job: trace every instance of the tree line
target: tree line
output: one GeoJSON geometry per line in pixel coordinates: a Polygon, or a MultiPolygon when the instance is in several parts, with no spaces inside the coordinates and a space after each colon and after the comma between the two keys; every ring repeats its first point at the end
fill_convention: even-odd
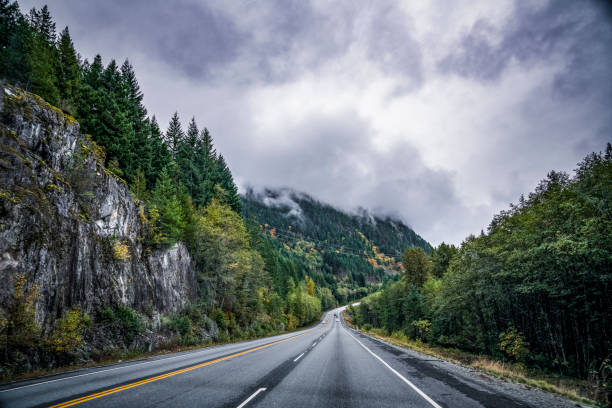
{"type": "Polygon", "coordinates": [[[383,328],[389,333],[400,331],[414,339],[490,355],[497,358],[572,376],[598,378],[604,382],[612,370],[611,314],[612,310],[612,146],[608,143],[604,152],[590,154],[581,161],[571,178],[567,173],[551,171],[534,191],[494,217],[486,231],[479,236],[468,236],[459,248],[443,244],[428,254],[419,249],[409,249],[404,254],[404,275],[400,281],[386,286],[383,290],[365,299],[353,312],[357,324],[383,328]]]}

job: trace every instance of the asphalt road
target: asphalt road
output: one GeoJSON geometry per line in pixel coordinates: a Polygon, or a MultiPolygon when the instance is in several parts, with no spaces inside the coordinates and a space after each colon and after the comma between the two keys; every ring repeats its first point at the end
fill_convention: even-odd
{"type": "Polygon", "coordinates": [[[349,329],[342,320],[340,310],[327,313],[320,324],[308,330],[251,341],[207,348],[188,352],[171,354],[142,360],[83,370],[16,383],[0,387],[0,405],[4,407],[64,407],[76,405],[80,407],[256,407],[503,407],[510,408],[536,406],[477,380],[440,367],[424,356],[415,356],[349,329]]]}

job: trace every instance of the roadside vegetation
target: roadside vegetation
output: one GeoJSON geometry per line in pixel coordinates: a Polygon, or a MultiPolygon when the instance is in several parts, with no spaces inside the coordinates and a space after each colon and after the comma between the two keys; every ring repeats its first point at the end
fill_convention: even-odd
{"type": "Polygon", "coordinates": [[[493,218],[486,233],[468,237],[459,248],[443,244],[428,254],[417,247],[404,251],[404,274],[400,281],[388,284],[380,291],[367,297],[349,311],[355,325],[363,330],[432,351],[461,350],[478,357],[470,358],[470,364],[489,372],[535,385],[542,380],[541,388],[559,386],[551,378],[569,378],[581,385],[576,392],[605,404],[611,404],[612,345],[611,341],[612,225],[612,147],[609,143],[604,152],[590,154],[579,163],[574,176],[552,171],[528,196],[493,218]]]}

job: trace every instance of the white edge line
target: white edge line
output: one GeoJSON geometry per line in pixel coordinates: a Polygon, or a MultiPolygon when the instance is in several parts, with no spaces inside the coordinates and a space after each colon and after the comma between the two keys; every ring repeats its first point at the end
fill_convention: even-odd
{"type": "Polygon", "coordinates": [[[245,406],[254,398],[260,393],[266,390],[266,388],[260,388],[255,392],[248,398],[237,407],[238,408],[242,408],[245,406]]]}
{"type": "Polygon", "coordinates": [[[304,354],[305,353],[301,353],[298,357],[293,360],[295,362],[297,362],[304,354]]]}
{"type": "Polygon", "coordinates": [[[435,408],[443,408],[434,401],[426,394],[417,387],[410,381],[394,369],[380,357],[374,353],[367,347],[363,343],[353,336],[347,331],[347,334],[351,337],[373,356],[377,359],[391,371],[408,385],[435,408]]]}
{"type": "MultiPolygon", "coordinates": [[[[63,377],[57,379],[34,383],[13,388],[9,388],[4,390],[0,390],[0,394],[2,393],[9,392],[31,387],[62,381],[96,374],[123,369],[134,367],[147,364],[152,364],[184,357],[193,357],[201,353],[205,353],[220,348],[214,346],[190,353],[189,352],[176,356],[161,358],[150,361],[146,361],[134,364],[123,365],[119,367],[110,368],[77,375],[63,377]]],[[[279,336],[281,340],[287,337],[284,335],[279,336]]],[[[295,335],[295,333],[288,333],[288,337],[292,337],[289,335],[295,335]]],[[[257,345],[248,345],[253,346],[257,347],[257,345]]],[[[268,339],[270,338],[265,338],[260,340],[268,339]]],[[[218,345],[222,347],[226,345],[218,345]]],[[[239,346],[239,343],[235,344],[239,346]]],[[[234,345],[233,343],[228,345],[234,345]]],[[[300,332],[295,332],[299,334],[300,332]]]]}

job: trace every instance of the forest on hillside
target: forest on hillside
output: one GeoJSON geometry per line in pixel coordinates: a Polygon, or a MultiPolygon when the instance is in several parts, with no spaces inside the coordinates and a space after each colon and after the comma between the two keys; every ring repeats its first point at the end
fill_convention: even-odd
{"type": "Polygon", "coordinates": [[[431,249],[430,245],[402,222],[391,218],[372,215],[364,210],[358,214],[351,214],[320,202],[306,194],[287,189],[266,189],[261,192],[257,192],[251,188],[242,197],[244,218],[257,224],[263,232],[283,255],[296,261],[316,266],[311,276],[318,285],[329,287],[336,298],[342,303],[365,296],[387,279],[395,279],[401,271],[401,254],[405,248],[417,246],[427,251],[431,249]]]}
{"type": "Polygon", "coordinates": [[[551,171],[534,191],[494,217],[488,227],[480,236],[470,236],[458,247],[442,244],[429,255],[417,249],[408,249],[404,255],[405,273],[400,281],[387,284],[384,289],[364,299],[358,307],[349,308],[358,326],[381,328],[389,335],[402,336],[431,344],[457,348],[491,356],[499,360],[564,375],[589,379],[605,393],[612,369],[612,302],[612,145],[608,143],[604,152],[590,154],[579,163],[572,178],[567,173],[551,171]]]}

